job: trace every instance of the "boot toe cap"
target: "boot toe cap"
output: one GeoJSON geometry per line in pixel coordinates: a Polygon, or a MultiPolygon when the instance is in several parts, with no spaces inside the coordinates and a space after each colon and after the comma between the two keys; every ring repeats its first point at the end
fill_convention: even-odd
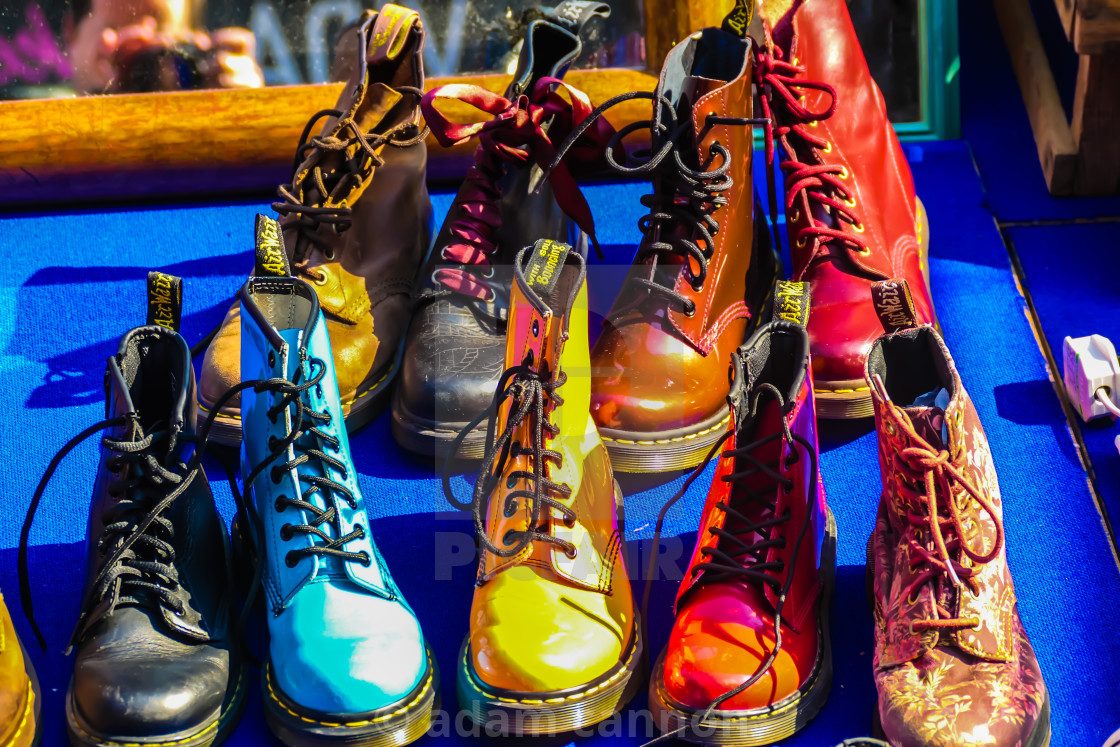
{"type": "MultiPolygon", "coordinates": [[[[665,653],[662,685],[667,696],[677,703],[699,710],[706,709],[712,701],[742,684],[762,667],[774,646],[773,618],[768,604],[755,589],[739,584],[711,584],[694,592],[676,618],[665,653]]],[[[771,668],[753,685],[720,706],[720,710],[735,711],[769,707],[796,693],[812,679],[817,662],[817,636],[814,621],[799,633],[783,627],[783,644],[771,668]]]]}
{"type": "Polygon", "coordinates": [[[659,433],[698,425],[718,414],[726,405],[728,363],[714,352],[703,357],[685,342],[653,325],[632,324],[617,329],[609,327],[603,332],[592,354],[592,375],[591,413],[598,427],[630,433],[659,433]]]}
{"type": "MultiPolygon", "coordinates": [[[[201,404],[208,409],[230,388],[240,383],[241,329],[240,302],[235,302],[230,308],[217,333],[206,350],[198,382],[198,397],[201,404]]],[[[240,394],[234,396],[222,407],[225,412],[239,415],[240,405],[240,394]]]]}
{"type": "Polygon", "coordinates": [[[399,702],[418,686],[429,669],[423,635],[417,621],[410,610],[399,601],[342,590],[329,583],[316,583],[304,588],[293,602],[270,625],[270,662],[277,684],[287,700],[299,707],[321,714],[359,714],[381,709],[399,702]]]}
{"type": "MultiPolygon", "coordinates": [[[[582,687],[605,675],[620,663],[624,645],[632,634],[632,620],[615,620],[604,604],[594,607],[596,594],[585,598],[574,589],[565,590],[565,598],[544,599],[554,592],[543,584],[519,584],[519,590],[506,583],[507,589],[476,600],[473,611],[468,662],[477,678],[491,687],[518,692],[553,692],[582,687]]],[[[508,572],[489,582],[488,586],[503,581],[508,572]]]]}

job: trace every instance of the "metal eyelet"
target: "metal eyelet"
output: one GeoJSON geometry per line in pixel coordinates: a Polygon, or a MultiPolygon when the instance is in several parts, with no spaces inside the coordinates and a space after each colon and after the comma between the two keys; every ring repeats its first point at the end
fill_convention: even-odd
{"type": "Polygon", "coordinates": [[[856,253],[862,256],[871,256],[871,251],[870,247],[865,246],[856,250],[856,253]]]}
{"type": "Polygon", "coordinates": [[[855,208],[857,204],[856,198],[852,197],[847,198],[841,198],[841,203],[850,208],[855,208]]]}
{"type": "Polygon", "coordinates": [[[285,523],[280,530],[280,536],[282,540],[286,541],[290,541],[293,537],[292,528],[292,524],[285,523]]]}
{"type": "Polygon", "coordinates": [[[269,351],[267,359],[269,367],[275,367],[276,363],[276,356],[273,351],[269,351]]]}
{"type": "Polygon", "coordinates": [[[570,560],[576,559],[577,555],[577,550],[573,547],[573,548],[564,550],[564,555],[570,560]]]}
{"type": "Polygon", "coordinates": [[[689,304],[686,308],[684,312],[686,316],[690,318],[694,316],[697,310],[695,302],[690,299],[689,304]]]}
{"type": "Polygon", "coordinates": [[[797,247],[802,249],[806,247],[808,242],[804,237],[799,237],[795,243],[797,247]]]}
{"type": "Polygon", "coordinates": [[[316,285],[321,286],[325,286],[328,281],[328,277],[325,272],[317,272],[319,273],[314,273],[313,282],[316,285]]]}
{"type": "Polygon", "coordinates": [[[371,555],[363,550],[362,555],[362,560],[360,561],[364,567],[370,567],[372,563],[371,555]]]}
{"type": "Polygon", "coordinates": [[[505,507],[503,511],[503,515],[507,518],[512,518],[515,514],[517,510],[518,506],[516,501],[510,501],[505,507]]]}
{"type": "Polygon", "coordinates": [[[850,177],[850,173],[846,166],[842,165],[840,167],[841,170],[839,176],[840,180],[846,180],[850,177]]]}
{"type": "Polygon", "coordinates": [[[283,495],[279,495],[274,502],[274,506],[277,512],[283,512],[287,507],[287,498],[283,495]]]}
{"type": "Polygon", "coordinates": [[[298,562],[298,558],[292,552],[288,552],[285,556],[285,565],[289,568],[294,568],[298,562]]]}
{"type": "Polygon", "coordinates": [[[811,121],[807,123],[809,127],[814,128],[818,126],[819,125],[819,121],[815,120],[811,120],[811,121]]]}
{"type": "Polygon", "coordinates": [[[852,225],[852,229],[857,233],[863,234],[866,230],[866,228],[861,222],[857,222],[852,225]]]}
{"type": "Polygon", "coordinates": [[[523,360],[523,365],[530,367],[534,365],[535,360],[534,351],[530,349],[523,360]]]}
{"type": "Polygon", "coordinates": [[[271,481],[275,484],[280,484],[283,478],[283,471],[278,467],[273,467],[270,471],[270,477],[271,481]]]}
{"type": "Polygon", "coordinates": [[[888,434],[893,436],[896,434],[896,430],[895,426],[893,422],[889,420],[887,420],[884,425],[884,427],[888,434]]]}
{"type": "Polygon", "coordinates": [[[833,149],[833,145],[832,145],[831,141],[827,141],[822,151],[824,154],[828,154],[832,153],[833,149]]]}
{"type": "Polygon", "coordinates": [[[502,541],[504,546],[509,546],[513,544],[510,537],[516,530],[511,529],[506,532],[503,536],[502,541]]]}
{"type": "Polygon", "coordinates": [[[908,595],[906,600],[907,604],[912,606],[918,604],[921,598],[909,595],[908,595]]]}
{"type": "Polygon", "coordinates": [[[539,324],[538,320],[534,319],[532,323],[532,335],[536,338],[539,334],[539,324]]]}
{"type": "Polygon", "coordinates": [[[506,486],[507,489],[513,489],[517,482],[517,478],[512,474],[507,477],[506,486]]]}
{"type": "Polygon", "coordinates": [[[336,258],[336,254],[333,248],[329,248],[322,252],[324,258],[329,261],[334,261],[336,258]]]}
{"type": "Polygon", "coordinates": [[[799,210],[794,210],[792,215],[788,216],[788,222],[792,222],[794,223],[801,219],[801,214],[799,210]]]}

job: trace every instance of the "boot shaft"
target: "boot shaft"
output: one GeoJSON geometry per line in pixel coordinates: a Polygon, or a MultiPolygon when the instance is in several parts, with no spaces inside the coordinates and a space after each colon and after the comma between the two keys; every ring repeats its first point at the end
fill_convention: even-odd
{"type": "Polygon", "coordinates": [[[889,281],[873,286],[886,329],[891,329],[894,318],[908,314],[912,325],[884,335],[873,345],[866,362],[866,375],[874,403],[883,489],[875,538],[892,537],[891,541],[873,541],[869,549],[871,566],[875,569],[876,608],[882,630],[879,638],[878,667],[889,667],[912,660],[937,645],[948,645],[987,661],[1012,661],[1019,654],[1015,628],[1015,593],[1004,550],[1003,513],[998,481],[985,434],[950,354],[939,334],[931,326],[913,326],[913,302],[901,308],[883,305],[884,289],[891,298],[903,281],[889,281]],[[930,620],[958,620],[946,628],[929,627],[930,620]]]}
{"type": "MultiPolygon", "coordinates": [[[[753,42],[713,27],[693,34],[671,50],[662,68],[654,101],[653,121],[677,137],[669,153],[653,173],[654,196],[646,199],[654,212],[672,212],[673,220],[647,220],[637,262],[628,277],[628,284],[637,279],[655,282],[680,297],[678,302],[665,303],[665,298],[650,296],[648,306],[643,291],[623,291],[616,301],[610,317],[621,316],[636,305],[657,316],[664,308],[671,325],[704,353],[712,342],[705,337],[719,333],[722,325],[744,313],[754,255],[754,205],[752,185],[753,131],[747,120],[753,117],[752,82],[753,42]],[[692,171],[703,172],[697,182],[695,176],[678,172],[676,156],[692,171]],[[681,247],[684,242],[696,245],[705,260],[681,247]],[[673,245],[675,249],[660,251],[658,247],[673,245]]],[[[666,144],[656,131],[653,138],[653,153],[666,144]]]]}
{"type": "MultiPolygon", "coordinates": [[[[533,520],[526,498],[509,497],[519,491],[533,491],[535,478],[531,478],[538,462],[547,481],[568,488],[568,495],[545,491],[571,509],[569,516],[547,506],[542,508],[536,528],[572,545],[577,551],[571,556],[552,544],[535,540],[514,558],[502,558],[483,550],[479,573],[480,584],[505,569],[533,558],[565,582],[589,589],[609,592],[613,574],[610,567],[616,561],[611,549],[618,535],[615,507],[615,484],[606,452],[590,417],[590,370],[587,331],[587,295],[584,260],[571,246],[543,239],[521,253],[515,266],[507,342],[506,369],[527,368],[543,383],[540,422],[535,409],[513,426],[512,440],[520,444],[519,454],[506,460],[489,501],[486,526],[488,538],[500,547],[508,531],[527,532],[533,520]],[[511,502],[522,504],[514,511],[507,510],[511,502]]],[[[519,389],[517,395],[501,405],[494,433],[505,433],[527,390],[519,389]]],[[[515,376],[512,387],[522,387],[515,376]]]]}
{"type": "MultiPolygon", "coordinates": [[[[274,611],[280,611],[300,589],[317,577],[348,579],[359,588],[390,599],[399,595],[372,541],[367,516],[351,454],[342,411],[327,328],[314,291],[302,281],[282,274],[269,277],[251,277],[238,294],[242,307],[241,369],[243,381],[283,380],[287,384],[242,391],[242,468],[244,479],[256,476],[245,488],[257,516],[258,549],[268,561],[263,583],[274,611]],[[342,549],[361,558],[341,558],[312,551],[322,538],[292,531],[294,526],[316,526],[333,541],[349,536],[342,549]],[[291,504],[298,500],[314,506],[315,512],[291,504]],[[283,447],[297,427],[299,436],[283,447]]],[[[258,216],[258,226],[269,219],[258,216]]],[[[258,245],[258,256],[268,248],[258,245]]]]}
{"type": "MultiPolygon", "coordinates": [[[[366,11],[355,25],[345,29],[336,52],[336,67],[351,73],[335,107],[343,116],[327,116],[317,136],[300,145],[291,185],[282,188],[277,210],[283,213],[284,239],[294,264],[330,262],[368,244],[384,246],[388,238],[384,232],[405,237],[396,243],[409,248],[418,230],[424,229],[431,216],[425,181],[427,148],[421,135],[422,119],[418,104],[424,85],[422,52],[426,35],[416,12],[387,3],[380,11],[366,11]],[[382,186],[377,199],[361,199],[375,182],[382,186]],[[348,241],[351,224],[366,229],[353,241],[348,241]],[[406,195],[405,204],[385,200],[386,195],[406,195]],[[367,235],[374,220],[378,235],[367,235]],[[328,189],[325,195],[319,187],[320,181],[328,189]],[[383,168],[389,173],[374,177],[383,168]],[[321,148],[318,143],[330,145],[330,149],[321,148]]],[[[362,264],[370,259],[360,256],[346,262],[349,272],[361,276],[362,264]]],[[[317,121],[310,121],[305,139],[317,121]]],[[[411,266],[413,272],[419,258],[414,257],[411,266]]]]}

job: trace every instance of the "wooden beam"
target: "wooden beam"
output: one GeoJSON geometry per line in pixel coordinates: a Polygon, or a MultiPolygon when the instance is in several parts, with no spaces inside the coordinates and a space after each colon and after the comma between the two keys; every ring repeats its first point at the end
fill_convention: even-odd
{"type": "Polygon", "coordinates": [[[1079,153],[1074,192],[1080,195],[1094,195],[1111,194],[1120,190],[1120,102],[1120,52],[1108,54],[1081,56],[1074,103],[1074,114],[1072,122],[1072,136],[1079,153]]]}
{"type": "MultiPolygon", "coordinates": [[[[1071,32],[1067,29],[1067,33],[1078,54],[1107,54],[1120,51],[1120,0],[1076,0],[1076,11],[1071,32]]],[[[1070,0],[1057,0],[1060,4],[1070,0]]]]}
{"type": "Polygon", "coordinates": [[[1022,94],[1036,142],[1040,162],[1051,194],[1057,196],[1073,195],[1077,161],[1077,150],[1030,7],[1028,0],[993,0],[1002,32],[1022,94]]]}

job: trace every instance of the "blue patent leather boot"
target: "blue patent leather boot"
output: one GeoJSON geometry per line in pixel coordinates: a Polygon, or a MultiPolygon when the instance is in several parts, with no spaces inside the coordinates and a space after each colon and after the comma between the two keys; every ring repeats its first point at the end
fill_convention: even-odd
{"type": "Polygon", "coordinates": [[[242,465],[251,538],[266,604],[270,645],[261,676],[268,726],[287,745],[341,744],[374,746],[407,744],[428,731],[438,689],[438,674],[415,615],[393,581],[369,531],[369,520],[351,458],[327,330],[315,292],[304,281],[290,277],[276,222],[259,215],[257,226],[257,269],[239,293],[242,310],[241,370],[243,378],[261,380],[241,392],[243,422],[242,465]]]}

